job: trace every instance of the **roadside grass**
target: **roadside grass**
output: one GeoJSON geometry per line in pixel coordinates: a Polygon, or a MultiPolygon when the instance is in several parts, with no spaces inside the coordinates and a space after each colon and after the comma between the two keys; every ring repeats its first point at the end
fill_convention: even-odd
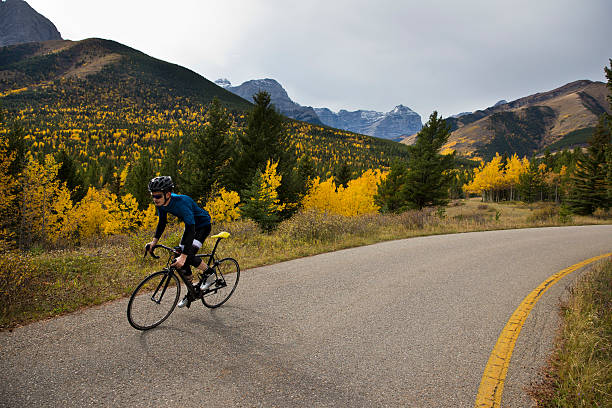
{"type": "MultiPolygon", "coordinates": [[[[351,217],[307,211],[300,212],[281,224],[271,233],[265,233],[251,220],[215,224],[212,234],[225,230],[233,235],[221,243],[217,251],[219,258],[232,257],[238,260],[242,270],[318,254],[390,240],[430,235],[490,230],[568,225],[611,224],[612,220],[609,214],[600,214],[596,217],[560,217],[560,208],[552,204],[540,203],[528,205],[521,203],[482,203],[479,199],[455,200],[445,208],[410,211],[400,214],[375,214],[351,217]]],[[[167,258],[155,260],[150,257],[143,258],[144,246],[152,236],[148,230],[129,237],[111,237],[91,242],[79,248],[51,251],[32,251],[28,253],[11,253],[0,255],[0,330],[128,296],[144,276],[163,267],[167,258]]],[[[182,235],[182,225],[175,224],[168,227],[162,241],[167,246],[177,245],[182,235]]],[[[203,252],[212,249],[213,240],[207,238],[203,252]]]]}
{"type": "Polygon", "coordinates": [[[561,308],[563,323],[556,340],[556,349],[544,371],[543,380],[530,389],[530,394],[536,401],[538,407],[590,407],[612,407],[612,260],[607,260],[594,267],[581,278],[572,291],[569,299],[561,308]]]}

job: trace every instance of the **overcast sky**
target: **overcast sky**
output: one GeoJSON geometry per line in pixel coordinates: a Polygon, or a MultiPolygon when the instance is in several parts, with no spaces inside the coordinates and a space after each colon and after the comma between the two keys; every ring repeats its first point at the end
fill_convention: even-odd
{"type": "Polygon", "coordinates": [[[353,110],[362,109],[388,111],[400,103],[421,114],[424,123],[434,109],[444,116],[489,107],[501,99],[512,100],[538,92],[546,91],[579,79],[605,81],[604,69],[612,55],[612,1],[608,0],[465,0],[461,1],[373,0],[213,0],[116,0],[94,1],[72,0],[27,0],[30,5],[54,23],[64,39],[77,40],[93,37],[112,39],[157,58],[182,65],[212,80],[228,78],[234,86],[251,79],[272,78],[280,82],[294,101],[306,106],[353,110]]]}

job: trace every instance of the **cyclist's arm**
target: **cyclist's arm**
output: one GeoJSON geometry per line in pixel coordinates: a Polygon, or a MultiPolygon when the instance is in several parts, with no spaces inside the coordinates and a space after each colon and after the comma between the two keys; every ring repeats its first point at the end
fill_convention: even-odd
{"type": "Polygon", "coordinates": [[[185,223],[185,230],[182,237],[181,241],[181,245],[183,245],[184,251],[188,251],[191,250],[195,236],[195,224],[189,224],[185,223]]]}
{"type": "Polygon", "coordinates": [[[160,239],[165,229],[167,222],[167,214],[164,212],[159,211],[159,215],[158,222],[154,236],[154,240],[156,244],[159,239],[160,239]]]}

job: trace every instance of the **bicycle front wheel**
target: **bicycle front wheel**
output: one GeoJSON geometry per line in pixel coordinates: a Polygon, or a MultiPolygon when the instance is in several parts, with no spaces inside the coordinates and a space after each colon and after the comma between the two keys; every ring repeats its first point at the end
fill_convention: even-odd
{"type": "Polygon", "coordinates": [[[150,275],[143,280],[134,291],[130,298],[127,309],[127,317],[129,322],[135,329],[142,330],[147,330],[155,327],[162,323],[172,312],[176,306],[180,296],[180,284],[176,275],[172,271],[163,270],[150,275]]]}
{"type": "Polygon", "coordinates": [[[211,308],[215,308],[220,306],[226,302],[234,292],[239,280],[240,270],[238,262],[232,258],[224,258],[215,266],[216,280],[207,291],[203,294],[202,301],[205,306],[211,308]]]}

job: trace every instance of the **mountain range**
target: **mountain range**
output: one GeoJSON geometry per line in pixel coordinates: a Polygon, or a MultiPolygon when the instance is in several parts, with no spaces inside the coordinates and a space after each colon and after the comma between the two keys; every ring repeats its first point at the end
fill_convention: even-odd
{"type": "MultiPolygon", "coordinates": [[[[444,149],[453,150],[464,156],[490,159],[496,152],[529,156],[547,149],[553,151],[585,145],[598,121],[599,116],[605,112],[612,114],[607,98],[609,91],[605,83],[586,80],[578,80],[546,92],[538,93],[509,102],[501,101],[489,108],[447,119],[452,132],[444,149]]],[[[408,145],[413,141],[409,138],[402,141],[408,145]]]]}
{"type": "Polygon", "coordinates": [[[341,110],[336,113],[327,108],[313,108],[309,106],[303,106],[291,100],[282,85],[273,79],[267,79],[249,80],[238,86],[232,86],[230,81],[226,79],[219,79],[214,83],[248,100],[252,100],[253,95],[260,91],[267,91],[271,96],[271,100],[280,113],[291,118],[319,125],[323,125],[371,136],[399,141],[404,137],[418,132],[422,127],[421,116],[406,106],[400,105],[388,112],[380,112],[369,110],[359,110],[350,112],[346,110],[341,110]]]}

